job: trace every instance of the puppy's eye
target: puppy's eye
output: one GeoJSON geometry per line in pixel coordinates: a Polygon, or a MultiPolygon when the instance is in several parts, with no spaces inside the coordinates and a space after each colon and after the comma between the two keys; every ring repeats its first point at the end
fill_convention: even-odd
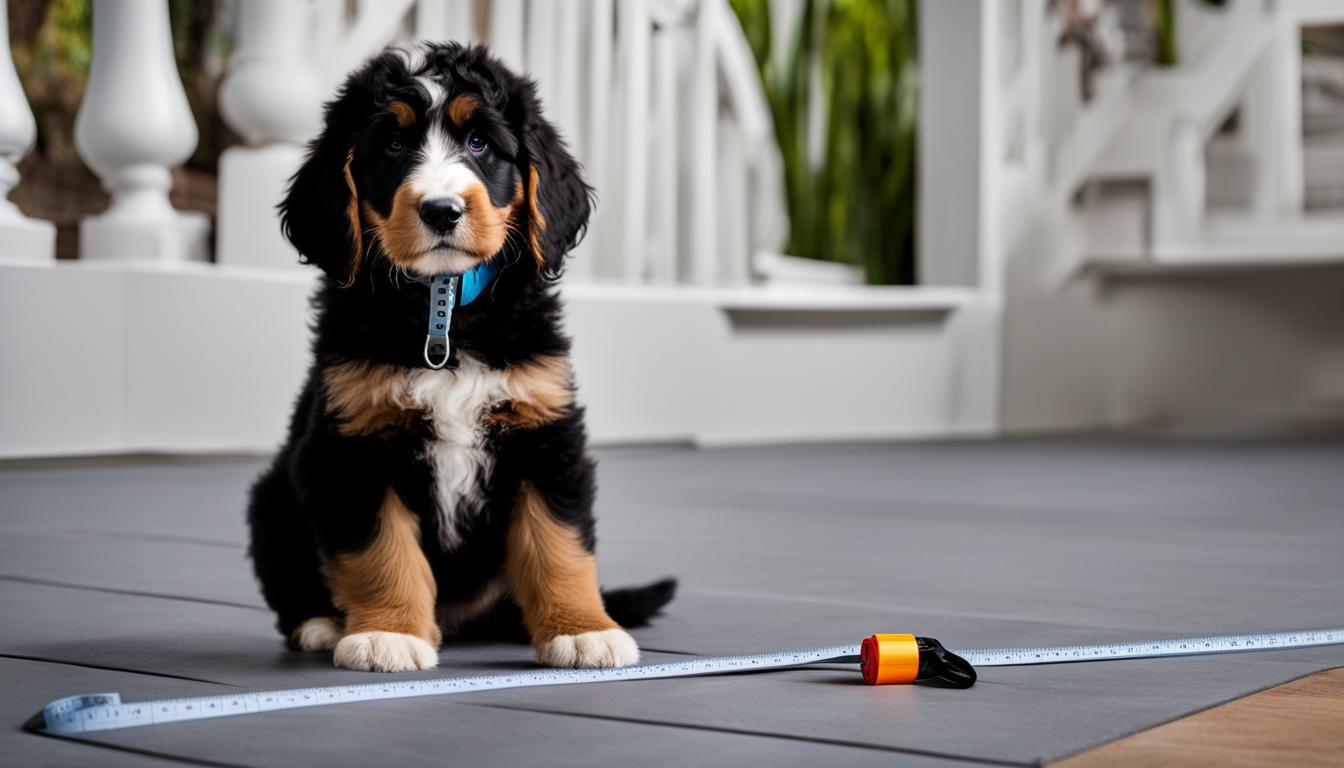
{"type": "Polygon", "coordinates": [[[488,148],[488,142],[480,136],[475,133],[468,138],[467,145],[471,152],[478,154],[484,151],[488,148]]]}
{"type": "Polygon", "coordinates": [[[399,137],[394,137],[386,144],[386,151],[392,155],[400,155],[404,150],[404,145],[399,137]]]}

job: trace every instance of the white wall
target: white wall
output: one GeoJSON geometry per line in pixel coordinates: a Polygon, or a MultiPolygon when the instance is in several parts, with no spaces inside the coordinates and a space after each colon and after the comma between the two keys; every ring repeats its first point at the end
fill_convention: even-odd
{"type": "Polygon", "coordinates": [[[1344,273],[1344,266],[1141,272],[1127,275],[1092,271],[1063,283],[1051,268],[1051,251],[1059,247],[1059,233],[1046,227],[1009,255],[1008,292],[1011,297],[1004,315],[1002,430],[1012,433],[1103,428],[1157,428],[1199,433],[1320,426],[1344,421],[1344,273]]]}
{"type": "Polygon", "coordinates": [[[40,265],[0,264],[0,442],[0,457],[152,451],[251,451],[272,449],[282,433],[308,359],[306,321],[311,274],[193,264],[129,266],[54,262],[40,265]]]}
{"type": "Polygon", "coordinates": [[[985,375],[983,349],[991,345],[998,328],[981,302],[969,291],[944,302],[920,302],[912,291],[910,306],[887,305],[841,309],[808,309],[734,305],[730,293],[705,292],[694,296],[672,290],[657,298],[644,292],[577,284],[566,291],[581,397],[588,404],[592,433],[602,441],[688,440],[703,444],[879,438],[993,433],[996,392],[993,376],[985,375]]]}
{"type": "MultiPolygon", "coordinates": [[[[591,433],[596,443],[702,442],[709,443],[988,434],[994,429],[995,376],[985,374],[983,349],[993,347],[997,316],[970,292],[885,291],[857,302],[851,292],[783,300],[771,292],[575,284],[564,289],[581,401],[588,405],[591,433]]],[[[307,319],[313,272],[204,265],[0,264],[0,457],[129,452],[268,452],[279,444],[309,361],[307,319]]]]}

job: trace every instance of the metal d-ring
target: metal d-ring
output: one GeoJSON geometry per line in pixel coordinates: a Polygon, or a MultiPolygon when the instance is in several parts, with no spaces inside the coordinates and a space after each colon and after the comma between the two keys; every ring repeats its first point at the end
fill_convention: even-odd
{"type": "Polygon", "coordinates": [[[424,345],[423,356],[426,363],[431,369],[440,370],[447,364],[450,357],[450,348],[447,336],[439,337],[427,334],[424,345]],[[436,343],[435,339],[438,339],[438,343],[442,344],[442,359],[436,362],[431,357],[431,345],[436,343]]]}

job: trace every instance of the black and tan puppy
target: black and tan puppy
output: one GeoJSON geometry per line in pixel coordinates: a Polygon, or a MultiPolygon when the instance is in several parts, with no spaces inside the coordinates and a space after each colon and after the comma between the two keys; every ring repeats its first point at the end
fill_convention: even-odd
{"type": "Polygon", "coordinates": [[[588,220],[591,194],[565,145],[544,118],[533,85],[475,46],[425,45],[412,51],[388,50],[353,73],[326,109],[325,126],[281,204],[283,230],[305,259],[325,272],[316,300],[314,363],[295,410],[287,443],[253,489],[249,514],[251,553],[265,597],[293,648],[333,651],[336,665],[361,670],[399,671],[435,666],[442,632],[511,622],[525,629],[541,662],[560,667],[611,667],[637,662],[638,646],[622,627],[642,623],[672,597],[673,581],[602,594],[598,589],[593,534],[594,465],[587,453],[582,409],[577,407],[555,281],[588,220]],[[471,272],[480,294],[447,297],[431,279],[471,272]],[[427,333],[445,308],[447,348],[431,348],[427,333]]]}

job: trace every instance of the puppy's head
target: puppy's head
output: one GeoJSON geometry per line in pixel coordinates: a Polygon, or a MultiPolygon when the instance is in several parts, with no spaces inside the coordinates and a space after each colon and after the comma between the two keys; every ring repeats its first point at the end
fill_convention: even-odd
{"type": "Polygon", "coordinates": [[[350,76],[326,108],[323,133],[310,144],[306,161],[293,178],[280,208],[283,231],[307,263],[315,263],[334,279],[349,285],[377,259],[417,276],[464,272],[486,260],[523,261],[548,278],[559,276],[565,256],[581,235],[590,213],[590,193],[578,166],[553,127],[543,118],[533,82],[514,74],[480,47],[428,44],[411,51],[389,50],[375,57],[350,76]]]}

